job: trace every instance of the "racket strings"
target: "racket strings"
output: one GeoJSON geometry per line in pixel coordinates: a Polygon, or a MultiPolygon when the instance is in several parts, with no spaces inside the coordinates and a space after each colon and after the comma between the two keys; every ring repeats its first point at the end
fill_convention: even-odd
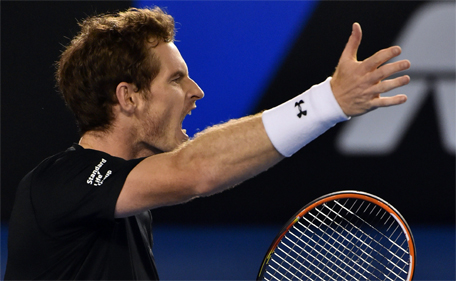
{"type": "MultiPolygon", "coordinates": [[[[323,271],[320,273],[333,279],[332,276],[336,275],[341,276],[341,275],[336,272],[333,268],[333,266],[334,266],[340,269],[344,272],[350,277],[354,278],[354,276],[353,276],[342,267],[338,265],[333,261],[329,258],[327,256],[328,251],[327,253],[323,255],[322,256],[324,260],[323,261],[319,261],[316,256],[311,253],[307,251],[302,247],[298,246],[301,249],[307,254],[313,258],[312,262],[313,266],[314,264],[315,270],[319,270],[319,265],[321,264],[331,271],[332,275],[330,275],[323,271]],[[330,264],[329,266],[327,265],[330,264]]],[[[343,254],[339,249],[328,243],[328,245],[337,251],[338,253],[343,254]]],[[[304,242],[305,246],[307,246],[313,250],[316,248],[312,245],[304,242]]],[[[349,265],[337,256],[336,257],[339,261],[345,265],[349,265]]],[[[308,238],[313,242],[315,242],[312,238],[308,238]]],[[[287,238],[290,242],[292,242],[291,240],[287,238]]],[[[304,260],[304,256],[299,256],[302,257],[304,260]]],[[[306,272],[308,271],[307,269],[306,272]]]]}
{"type": "MultiPolygon", "coordinates": [[[[344,264],[344,266],[351,266],[345,261],[346,259],[350,260],[350,256],[340,251],[340,247],[351,252],[356,245],[353,241],[348,239],[345,237],[341,236],[345,242],[349,242],[347,243],[352,246],[351,248],[344,245],[336,239],[331,236],[329,238],[339,245],[335,248],[340,255],[344,258],[341,260],[344,264]]],[[[369,257],[372,257],[372,255],[361,248],[360,249],[362,253],[358,254],[359,253],[353,252],[353,253],[357,259],[357,263],[360,264],[360,269],[366,273],[371,274],[373,273],[367,268],[362,267],[364,263],[368,266],[371,266],[367,260],[363,258],[363,254],[369,257]]],[[[352,268],[359,276],[363,278],[367,278],[361,271],[357,271],[352,268]]],[[[352,236],[352,238],[355,238],[360,241],[366,246],[367,244],[360,240],[356,236],[352,236]]],[[[350,278],[356,278],[355,276],[348,274],[350,278]]],[[[323,222],[321,223],[326,226],[332,228],[323,222]]],[[[331,229],[336,233],[338,233],[336,229],[331,229]]],[[[332,246],[334,249],[334,243],[332,246]]],[[[376,270],[375,266],[373,269],[376,270]]],[[[350,232],[347,233],[351,234],[350,232]]]]}
{"type": "MultiPolygon", "coordinates": [[[[356,212],[352,213],[357,219],[361,220],[361,221],[379,234],[386,238],[401,250],[408,254],[408,252],[406,249],[402,248],[402,246],[394,242],[396,241],[391,239],[391,238],[395,233],[395,231],[388,237],[383,233],[359,216],[358,216],[356,212]]],[[[393,220],[395,219],[391,219],[391,216],[387,216],[386,220],[381,220],[383,219],[385,214],[389,214],[381,208],[376,205],[372,204],[369,204],[375,206],[372,208],[372,212],[377,206],[379,208],[379,212],[383,211],[383,215],[381,216],[380,221],[384,221],[383,222],[384,226],[389,220],[393,220]]],[[[387,233],[393,225],[396,225],[396,229],[400,228],[399,224],[395,221],[392,221],[388,228],[386,230],[387,233]]],[[[334,203],[337,204],[349,212],[352,212],[348,209],[347,209],[336,200],[334,200],[334,203]]],[[[326,207],[331,211],[334,212],[331,208],[327,207],[326,204],[322,205],[326,207]]],[[[396,239],[397,240],[400,236],[397,236],[396,239]]]]}
{"type": "Polygon", "coordinates": [[[406,238],[396,220],[391,218],[388,212],[374,204],[359,199],[345,199],[340,201],[335,200],[321,205],[305,214],[282,239],[272,256],[264,276],[265,280],[387,280],[406,280],[409,263],[406,259],[408,255],[406,238]]]}
{"type": "MultiPolygon", "coordinates": [[[[392,240],[391,237],[395,235],[397,229],[400,229],[400,226],[393,220],[389,225],[386,231],[389,231],[392,225],[396,224],[396,227],[389,237],[367,222],[360,217],[355,214],[357,213],[353,214],[356,218],[360,220],[371,229],[374,233],[383,236],[379,239],[373,238],[373,237],[359,228],[352,224],[352,226],[356,228],[372,242],[374,242],[380,247],[391,253],[392,255],[400,260],[405,263],[409,263],[407,261],[402,259],[399,255],[390,251],[390,248],[386,248],[383,243],[380,243],[383,237],[385,238],[396,247],[396,252],[400,250],[404,253],[401,255],[407,254],[408,256],[409,252],[402,247],[404,242],[407,240],[403,240],[402,246],[396,243],[400,236],[396,235],[397,236],[395,240],[392,240]]],[[[392,216],[388,216],[384,222],[384,226],[391,217],[392,216]]],[[[341,216],[339,214],[335,213],[337,216],[341,216]]],[[[329,208],[329,210],[333,212],[333,210],[329,208]]],[[[335,202],[336,204],[340,204],[336,201],[335,202]]],[[[383,253],[377,252],[381,255],[383,253]]],[[[374,209],[376,206],[374,204],[374,209]]],[[[345,220],[342,216],[341,218],[345,220]]],[[[369,247],[373,249],[375,248],[369,247]]]]}
{"type": "MultiPolygon", "coordinates": [[[[381,256],[386,257],[380,252],[375,249],[375,245],[371,247],[371,243],[374,242],[388,251],[390,250],[386,248],[374,238],[372,237],[361,229],[351,223],[351,222],[347,221],[356,229],[356,233],[346,232],[358,241],[368,249],[364,250],[360,248],[358,249],[362,252],[360,256],[355,254],[364,264],[365,262],[367,266],[371,267],[372,265],[368,263],[367,259],[363,259],[362,254],[366,254],[367,257],[372,259],[377,262],[382,263],[372,255],[372,251],[381,256]],[[362,237],[364,234],[367,240],[368,239],[370,243],[366,243],[366,241],[359,238],[357,234],[359,231],[362,237]],[[370,251],[369,253],[366,251],[370,251]]],[[[352,249],[357,245],[350,240],[347,240],[347,238],[342,236],[343,240],[348,241],[348,243],[352,245],[352,249]]],[[[337,230],[328,225],[322,221],[322,225],[323,224],[332,230],[336,233],[340,234],[337,230]]],[[[375,229],[376,228],[372,228],[372,230],[380,234],[382,234],[375,229]]],[[[395,264],[392,264],[396,267],[401,270],[403,269],[395,264]]],[[[391,273],[397,276],[393,271],[386,268],[391,273]]],[[[317,210],[320,213],[325,217],[327,215],[317,210]]],[[[373,267],[373,269],[379,271],[378,268],[373,267]]],[[[339,227],[340,225],[336,222],[335,224],[339,227]]],[[[394,253],[390,253],[398,257],[394,253]]],[[[344,257],[349,258],[349,255],[344,257]]],[[[367,224],[371,227],[373,226],[367,224]]],[[[407,271],[402,271],[405,273],[407,271]]],[[[343,217],[342,219],[346,220],[343,217]]]]}

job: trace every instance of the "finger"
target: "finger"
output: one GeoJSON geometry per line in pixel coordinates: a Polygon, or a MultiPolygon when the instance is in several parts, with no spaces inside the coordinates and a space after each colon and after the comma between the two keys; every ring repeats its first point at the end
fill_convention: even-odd
{"type": "Polygon", "coordinates": [[[381,65],[394,57],[398,56],[401,52],[401,48],[398,46],[393,46],[379,51],[370,57],[366,59],[362,62],[363,67],[368,71],[370,71],[377,68],[381,65]]]}
{"type": "Polygon", "coordinates": [[[405,103],[407,100],[407,96],[402,94],[400,95],[398,95],[390,97],[380,97],[373,100],[371,102],[372,109],[378,108],[381,107],[385,107],[397,105],[405,103]]]}
{"type": "Polygon", "coordinates": [[[359,23],[354,23],[352,26],[352,32],[346,45],[344,51],[343,51],[341,56],[341,60],[346,59],[352,59],[357,60],[357,51],[361,41],[362,35],[362,31],[360,26],[359,23]]]}
{"type": "Polygon", "coordinates": [[[375,93],[385,93],[392,90],[402,86],[407,85],[410,81],[410,77],[407,75],[403,76],[388,80],[385,80],[377,84],[373,87],[371,91],[375,93]]]}
{"type": "Polygon", "coordinates": [[[380,67],[371,73],[370,77],[370,81],[373,83],[383,80],[392,75],[398,72],[403,71],[409,69],[411,65],[409,60],[403,60],[396,62],[387,64],[380,67]]]}

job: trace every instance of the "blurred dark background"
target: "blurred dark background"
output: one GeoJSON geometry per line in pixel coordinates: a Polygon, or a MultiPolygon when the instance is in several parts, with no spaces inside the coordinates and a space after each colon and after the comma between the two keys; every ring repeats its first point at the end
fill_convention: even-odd
{"type": "Polygon", "coordinates": [[[54,64],[63,48],[78,31],[77,21],[94,14],[122,10],[132,6],[157,5],[166,9],[177,21],[177,45],[188,65],[192,78],[200,84],[206,95],[184,125],[192,134],[214,124],[275,106],[330,76],[350,34],[352,22],[359,22],[363,30],[363,38],[358,54],[360,60],[367,58],[378,50],[399,43],[403,48],[402,58],[410,58],[412,83],[399,91],[409,96],[408,107],[378,110],[373,117],[359,117],[335,127],[297,153],[266,172],[233,189],[211,197],[195,200],[187,204],[154,210],[157,262],[163,279],[253,279],[266,249],[283,223],[306,203],[329,192],[351,189],[373,193],[394,205],[408,221],[417,239],[418,260],[416,279],[455,280],[455,239],[454,234],[455,212],[455,38],[455,2],[393,1],[342,1],[338,2],[282,1],[177,1],[133,2],[1,1],[1,57],[2,61],[1,92],[2,144],[1,165],[2,270],[5,264],[7,227],[17,185],[23,176],[45,158],[68,147],[79,138],[72,115],[65,107],[54,86],[54,64]],[[361,148],[353,139],[365,139],[361,148]]]}

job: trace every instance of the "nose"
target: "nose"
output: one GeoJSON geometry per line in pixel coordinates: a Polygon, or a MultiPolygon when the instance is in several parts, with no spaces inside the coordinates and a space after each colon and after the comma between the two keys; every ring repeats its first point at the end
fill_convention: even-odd
{"type": "Polygon", "coordinates": [[[202,89],[199,86],[194,80],[190,79],[191,83],[191,85],[189,93],[191,97],[197,100],[201,99],[204,97],[204,93],[202,89]]]}

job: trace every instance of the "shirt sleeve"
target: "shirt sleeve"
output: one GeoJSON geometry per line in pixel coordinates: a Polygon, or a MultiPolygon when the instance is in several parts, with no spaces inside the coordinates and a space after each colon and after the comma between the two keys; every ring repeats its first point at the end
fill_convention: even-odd
{"type": "Polygon", "coordinates": [[[80,149],[82,150],[70,152],[57,159],[49,159],[46,163],[42,163],[32,179],[31,188],[31,197],[36,219],[42,230],[54,236],[70,235],[72,234],[77,236],[78,232],[91,228],[99,227],[108,223],[114,223],[114,213],[118,197],[129,173],[142,159],[126,160],[108,155],[104,153],[80,149]]]}

